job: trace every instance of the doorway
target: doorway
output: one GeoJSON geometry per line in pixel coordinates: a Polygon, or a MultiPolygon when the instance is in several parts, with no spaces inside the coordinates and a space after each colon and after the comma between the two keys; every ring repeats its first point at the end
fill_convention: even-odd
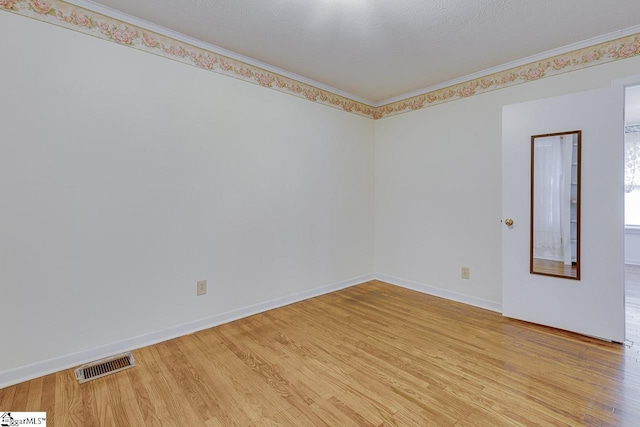
{"type": "Polygon", "coordinates": [[[625,117],[624,124],[625,146],[625,299],[626,321],[626,340],[632,342],[640,342],[640,85],[636,85],[625,88],[625,117]]]}

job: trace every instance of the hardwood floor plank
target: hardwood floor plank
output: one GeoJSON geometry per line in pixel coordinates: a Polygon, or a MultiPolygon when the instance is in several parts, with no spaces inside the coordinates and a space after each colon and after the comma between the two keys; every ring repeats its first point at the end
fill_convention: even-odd
{"type": "Polygon", "coordinates": [[[263,383],[268,385],[270,389],[270,394],[274,393],[287,401],[288,404],[296,408],[307,415],[315,423],[323,423],[321,418],[312,411],[308,413],[307,408],[315,402],[312,398],[296,388],[282,376],[280,370],[266,359],[262,358],[260,354],[250,351],[246,351],[250,340],[243,341],[245,350],[241,349],[233,340],[228,337],[224,344],[238,359],[242,361],[251,373],[253,377],[258,377],[263,383]]]}
{"type": "Polygon", "coordinates": [[[54,425],[80,427],[84,427],[87,425],[84,421],[83,400],[82,393],[78,383],[72,370],[61,371],[55,374],[56,381],[54,413],[55,414],[54,425]]]}
{"type": "MultiPolygon", "coordinates": [[[[400,405],[395,403],[388,394],[383,397],[377,396],[375,392],[371,392],[379,381],[378,375],[382,371],[378,365],[375,370],[366,359],[352,360],[347,369],[333,369],[337,366],[345,366],[344,361],[348,357],[347,354],[356,353],[357,349],[352,349],[346,354],[336,348],[332,348],[330,352],[324,355],[321,362],[315,359],[307,360],[306,366],[295,372],[295,376],[308,376],[311,380],[324,385],[331,385],[332,392],[341,395],[348,393],[356,394],[361,399],[368,400],[387,413],[395,413],[400,405]]],[[[391,381],[397,384],[399,382],[390,374],[391,381]]],[[[317,352],[319,355],[322,350],[318,348],[317,352]]],[[[308,351],[304,353],[312,353],[308,351]]]]}
{"type": "Polygon", "coordinates": [[[107,377],[108,381],[111,381],[111,390],[117,390],[117,392],[109,392],[109,398],[117,414],[116,418],[118,425],[132,425],[143,426],[146,424],[139,404],[136,399],[134,388],[127,371],[122,371],[107,377]]]}
{"type": "Polygon", "coordinates": [[[0,410],[18,410],[12,408],[18,408],[18,406],[14,404],[14,399],[17,389],[17,385],[6,387],[7,388],[0,389],[0,410]]]}
{"type": "Polygon", "coordinates": [[[29,381],[29,390],[25,406],[26,411],[32,412],[36,412],[40,411],[41,405],[44,381],[44,377],[42,377],[29,381]]]}
{"type": "MultiPolygon", "coordinates": [[[[163,406],[158,404],[162,399],[157,392],[156,388],[152,386],[153,379],[148,379],[142,375],[149,372],[144,370],[143,365],[139,359],[139,353],[136,353],[134,356],[142,369],[130,369],[126,372],[129,378],[131,384],[133,397],[137,404],[144,421],[142,425],[150,427],[158,427],[163,425],[161,418],[163,415],[163,406]]],[[[169,421],[164,424],[171,424],[169,421]]]]}
{"type": "MultiPolygon", "coordinates": [[[[98,426],[113,427],[117,426],[116,419],[117,414],[112,406],[109,396],[111,382],[107,381],[107,377],[105,377],[82,384],[83,392],[85,388],[93,397],[93,402],[95,405],[95,410],[94,415],[97,421],[94,425],[98,426]]],[[[112,391],[117,394],[117,389],[112,391]]]]}
{"type": "Polygon", "coordinates": [[[24,382],[16,386],[16,391],[13,400],[12,406],[26,409],[28,395],[30,387],[31,381],[27,382],[24,382]]]}
{"type": "MultiPolygon", "coordinates": [[[[218,404],[215,400],[211,401],[207,398],[209,391],[207,385],[201,381],[199,374],[195,371],[187,359],[181,351],[175,340],[171,340],[163,343],[157,347],[156,361],[161,367],[162,372],[167,380],[171,390],[175,390],[176,395],[179,399],[178,405],[183,409],[179,410],[184,414],[189,416],[193,425],[202,425],[207,420],[217,415],[227,417],[223,414],[217,414],[213,408],[219,408],[218,404]]],[[[189,337],[184,337],[179,340],[187,339],[189,337]]]]}
{"type": "MultiPolygon", "coordinates": [[[[474,426],[555,425],[632,426],[640,419],[640,301],[632,291],[628,294],[627,334],[630,341],[625,345],[613,344],[551,328],[504,318],[499,314],[373,281],[134,351],[137,367],[79,385],[71,369],[0,390],[0,409],[45,411],[53,426],[174,426],[474,426]]],[[[640,284],[640,268],[627,276],[640,284]]]]}
{"type": "Polygon", "coordinates": [[[88,427],[100,427],[100,421],[98,417],[98,405],[96,401],[96,395],[91,384],[87,383],[79,386],[82,392],[83,406],[83,412],[84,424],[88,427]]]}
{"type": "Polygon", "coordinates": [[[56,378],[57,374],[51,374],[43,377],[43,385],[42,390],[41,401],[40,405],[36,411],[43,411],[47,413],[47,418],[52,420],[56,419],[55,407],[56,397],[56,378]]]}
{"type": "Polygon", "coordinates": [[[145,383],[142,385],[148,392],[152,396],[153,408],[164,426],[200,425],[202,422],[190,408],[185,395],[175,382],[167,367],[163,363],[162,355],[167,351],[165,343],[161,343],[157,345],[137,350],[135,356],[139,362],[137,365],[141,368],[140,376],[144,378],[145,383]]]}
{"type": "MultiPolygon", "coordinates": [[[[210,385],[211,398],[217,401],[220,409],[227,412],[227,421],[232,420],[240,425],[248,425],[257,423],[264,419],[269,419],[280,410],[274,408],[273,398],[265,397],[266,387],[255,386],[253,381],[247,383],[242,377],[230,370],[227,363],[220,363],[218,358],[209,356],[200,336],[194,335],[193,339],[187,340],[184,344],[185,351],[190,354],[204,353],[206,357],[193,359],[194,367],[201,372],[203,380],[210,385]],[[238,410],[241,408],[251,408],[248,410],[238,410]]],[[[233,356],[229,352],[226,356],[227,360],[233,356]]],[[[218,352],[216,356],[221,357],[223,352],[218,352]]],[[[241,370],[245,366],[239,366],[241,370]]]]}

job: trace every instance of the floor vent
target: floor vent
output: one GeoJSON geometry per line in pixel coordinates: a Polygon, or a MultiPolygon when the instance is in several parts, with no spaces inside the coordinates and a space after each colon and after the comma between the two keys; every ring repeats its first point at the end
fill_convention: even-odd
{"type": "Polygon", "coordinates": [[[131,353],[125,353],[114,356],[86,364],[81,366],[75,370],[75,374],[80,384],[92,380],[103,377],[107,375],[121,371],[135,366],[135,359],[131,353]]]}

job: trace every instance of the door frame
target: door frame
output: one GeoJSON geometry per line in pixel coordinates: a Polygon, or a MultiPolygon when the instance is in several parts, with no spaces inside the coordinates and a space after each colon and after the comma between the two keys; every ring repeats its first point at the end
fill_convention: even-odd
{"type": "MultiPolygon", "coordinates": [[[[626,87],[640,86],[640,74],[637,74],[613,80],[610,86],[617,87],[622,87],[623,93],[623,123],[626,118],[626,113],[624,109],[626,106],[626,87]]],[[[626,249],[626,220],[623,224],[623,241],[625,245],[625,248],[623,252],[625,267],[623,275],[625,279],[625,285],[623,289],[623,310],[626,320],[626,249]]],[[[626,321],[625,323],[625,341],[627,338],[626,321]]],[[[623,196],[623,212],[625,202],[623,196]]],[[[624,172],[625,167],[623,163],[622,167],[624,172]]]]}

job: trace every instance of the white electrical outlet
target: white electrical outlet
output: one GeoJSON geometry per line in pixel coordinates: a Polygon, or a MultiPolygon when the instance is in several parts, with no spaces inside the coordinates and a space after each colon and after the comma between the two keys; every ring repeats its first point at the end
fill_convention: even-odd
{"type": "Polygon", "coordinates": [[[468,279],[470,278],[470,274],[469,267],[461,267],[461,278],[464,279],[468,279]]]}
{"type": "Polygon", "coordinates": [[[197,296],[201,296],[206,294],[207,292],[207,281],[205,280],[198,280],[197,283],[197,296]]]}

